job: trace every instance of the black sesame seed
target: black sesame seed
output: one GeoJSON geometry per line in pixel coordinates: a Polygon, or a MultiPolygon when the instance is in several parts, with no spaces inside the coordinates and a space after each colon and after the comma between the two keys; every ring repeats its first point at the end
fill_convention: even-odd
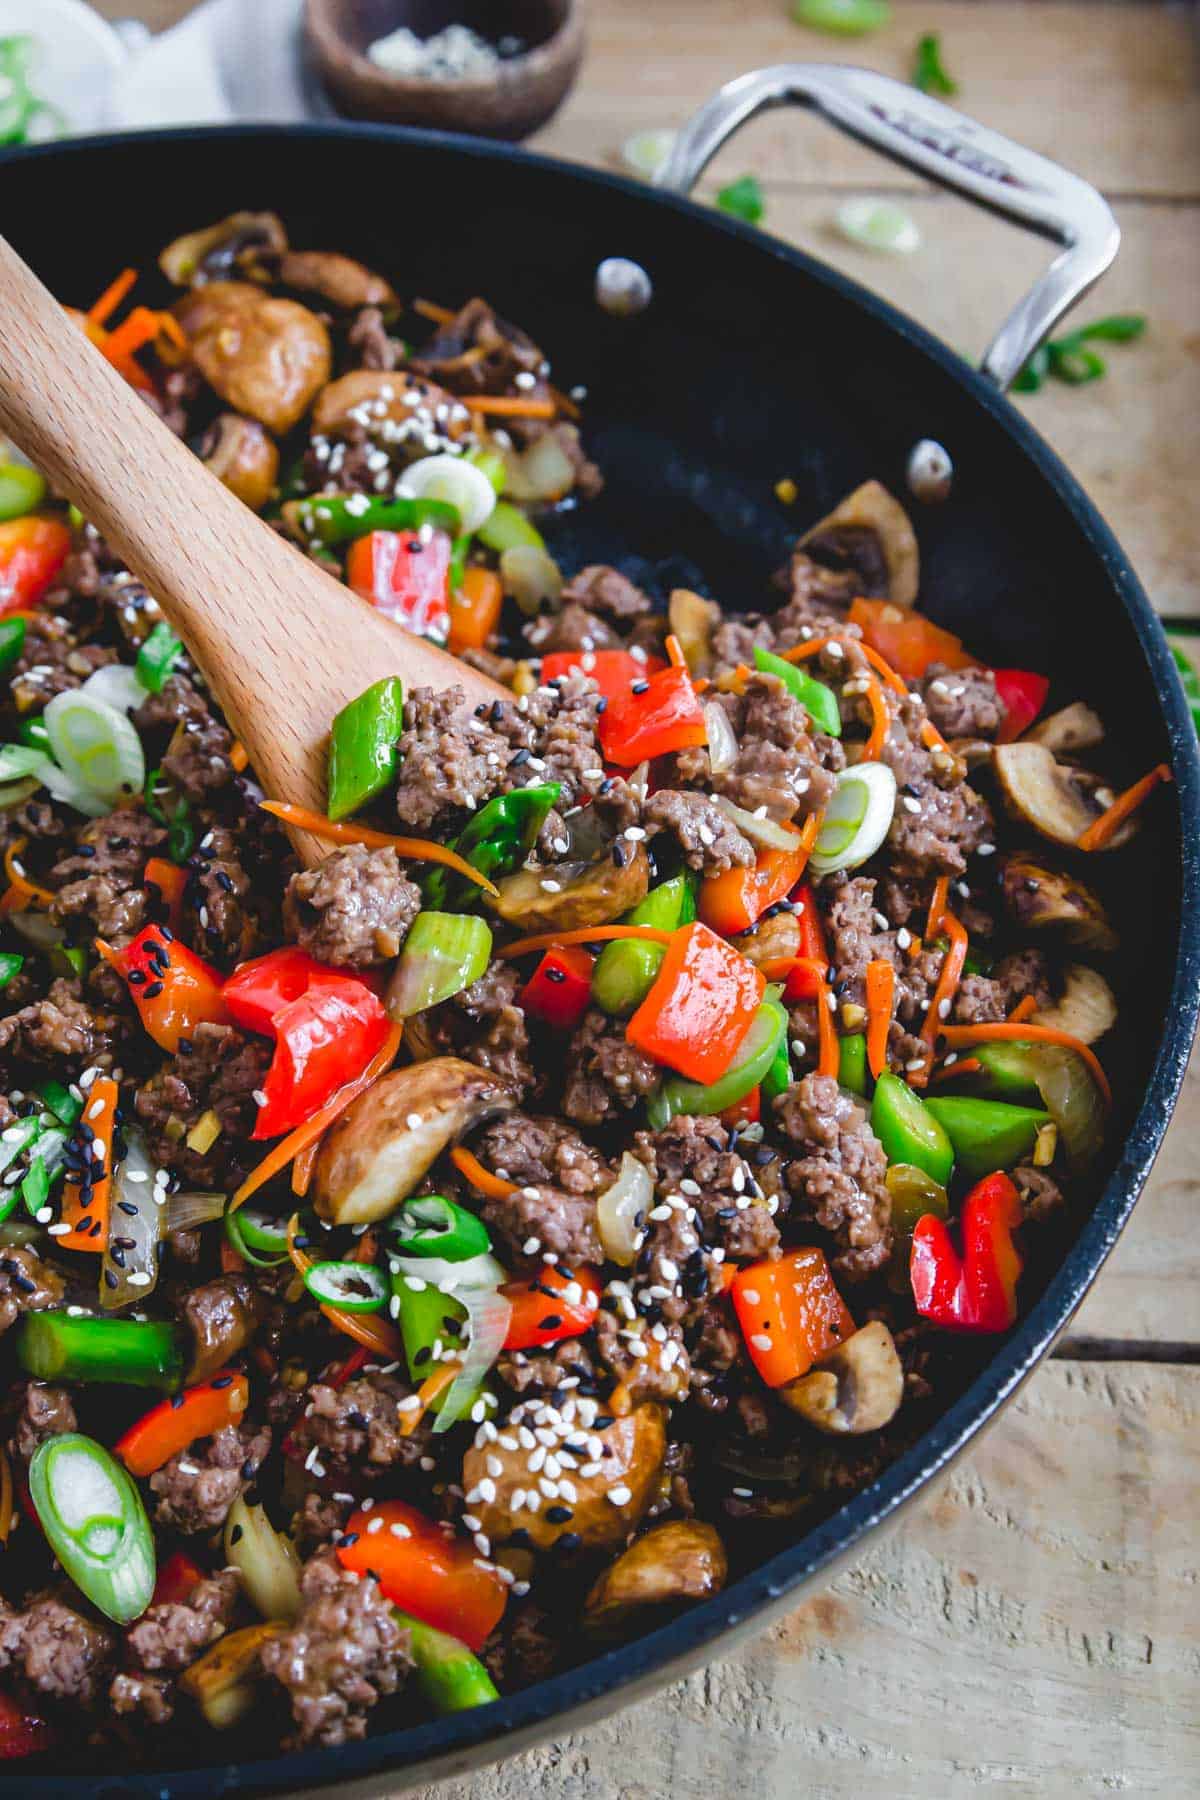
{"type": "Polygon", "coordinates": [[[103,1272],[106,1285],[111,1289],[115,1289],[118,1285],[118,1281],[116,1276],[111,1269],[105,1268],[103,1272]]]}
{"type": "Polygon", "coordinates": [[[138,1216],[138,1206],[130,1201],[118,1201],[118,1209],[128,1216],[133,1217],[138,1216]]]}
{"type": "Polygon", "coordinates": [[[544,1516],[547,1521],[553,1524],[567,1523],[573,1516],[571,1509],[565,1506],[555,1505],[547,1509],[544,1516]]]}
{"type": "Polygon", "coordinates": [[[545,979],[554,984],[559,984],[566,981],[566,972],[559,966],[551,964],[544,971],[545,979]]]}
{"type": "Polygon", "coordinates": [[[110,1249],[109,1253],[111,1261],[120,1269],[124,1270],[126,1266],[124,1254],[123,1250],[113,1245],[110,1249]]]}
{"type": "Polygon", "coordinates": [[[164,991],[164,985],[161,980],[156,980],[145,987],[144,997],[148,1000],[158,997],[164,991]]]}
{"type": "Polygon", "coordinates": [[[244,1528],[239,1524],[235,1524],[230,1533],[230,1544],[237,1544],[241,1539],[244,1534],[244,1528]]]}
{"type": "Polygon", "coordinates": [[[233,1378],[232,1374],[226,1374],[214,1378],[210,1385],[214,1388],[218,1390],[226,1388],[231,1385],[233,1378]]]}
{"type": "Polygon", "coordinates": [[[549,1314],[538,1321],[538,1330],[556,1330],[562,1325],[563,1321],[561,1315],[553,1314],[549,1314]]]}
{"type": "Polygon", "coordinates": [[[611,854],[613,863],[620,868],[625,867],[629,859],[629,852],[622,841],[618,840],[613,843],[611,854]]]}

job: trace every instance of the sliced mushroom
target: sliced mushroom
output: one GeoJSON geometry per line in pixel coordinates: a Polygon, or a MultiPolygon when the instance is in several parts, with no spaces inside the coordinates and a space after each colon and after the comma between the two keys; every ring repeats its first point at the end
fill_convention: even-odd
{"type": "Polygon", "coordinates": [[[279,455],[275,442],[258,422],[235,413],[219,414],[201,445],[201,455],[206,465],[226,487],[254,511],[260,511],[272,497],[278,475],[279,455]]]}
{"type": "Polygon", "coordinates": [[[721,610],[716,604],[689,590],[680,588],[672,591],[668,605],[668,618],[670,630],[678,640],[691,675],[698,679],[710,675],[712,663],[711,642],[713,632],[721,620],[721,610]]]}
{"type": "Polygon", "coordinates": [[[538,1473],[529,1466],[532,1452],[523,1446],[507,1449],[502,1441],[470,1447],[464,1456],[462,1486],[470,1494],[480,1487],[493,1498],[473,1504],[484,1536],[499,1545],[521,1530],[538,1550],[548,1550],[564,1533],[571,1533],[587,1549],[613,1550],[621,1546],[645,1514],[659,1486],[666,1445],[663,1408],[646,1402],[600,1430],[589,1433],[588,1461],[602,1465],[596,1473],[585,1476],[577,1466],[569,1475],[575,1498],[541,1506],[537,1512],[513,1502],[515,1494],[537,1493],[538,1473]],[[592,1437],[599,1440],[599,1455],[592,1455],[592,1437]]]}
{"type": "Polygon", "coordinates": [[[836,1435],[860,1435],[880,1429],[896,1414],[902,1401],[904,1380],[902,1367],[891,1332],[881,1321],[874,1321],[856,1331],[823,1360],[819,1368],[776,1391],[780,1399],[820,1431],[836,1435]]]}
{"type": "Polygon", "coordinates": [[[287,250],[286,231],[278,216],[271,212],[258,213],[241,211],[229,216],[210,227],[188,233],[176,239],[160,253],[159,266],[168,279],[182,287],[229,276],[238,269],[243,257],[262,251],[281,253],[287,250]]]}
{"type": "Polygon", "coordinates": [[[717,1531],[708,1523],[693,1519],[668,1522],[651,1528],[600,1574],[586,1598],[583,1613],[583,1626],[599,1636],[621,1633],[637,1619],[639,1626],[649,1623],[644,1616],[684,1602],[702,1600],[722,1590],[729,1570],[725,1550],[717,1531]]]}
{"type": "Polygon", "coordinates": [[[760,967],[785,959],[802,955],[800,923],[792,912],[784,912],[769,916],[754,930],[734,940],[736,946],[749,961],[760,967]]]}
{"type": "Polygon", "coordinates": [[[1080,700],[1048,716],[1024,734],[1024,741],[1038,743],[1057,754],[1077,754],[1096,747],[1102,743],[1105,735],[1104,725],[1099,715],[1080,700]]]}
{"type": "MultiPolygon", "coordinates": [[[[1009,812],[1051,841],[1071,848],[1111,801],[1098,775],[1057,762],[1052,752],[1043,745],[1026,740],[993,748],[992,764],[1009,812]]],[[[1119,828],[1104,846],[1107,851],[1127,844],[1139,826],[1136,816],[1119,828]]]]}
{"type": "Polygon", "coordinates": [[[527,932],[573,929],[608,923],[640,903],[649,889],[650,865],[643,843],[632,847],[620,840],[613,850],[619,849],[624,860],[617,862],[612,851],[591,862],[565,862],[530,870],[522,869],[500,881],[498,895],[485,901],[506,923],[527,932]]]}
{"type": "Polygon", "coordinates": [[[915,604],[919,585],[919,554],[915,533],[903,506],[878,482],[871,479],[853,491],[828,515],[798,540],[797,548],[806,549],[815,561],[836,568],[849,568],[861,575],[864,597],[886,598],[903,607],[915,604]]]}
{"type": "Polygon", "coordinates": [[[264,260],[264,269],[286,287],[318,296],[339,309],[352,310],[369,306],[388,308],[398,304],[397,296],[387,281],[356,260],[336,252],[286,250],[276,259],[264,260]]]}
{"type": "Polygon", "coordinates": [[[438,1057],[386,1074],[350,1105],[326,1135],[313,1174],[314,1205],[320,1216],[338,1225],[368,1224],[386,1216],[411,1192],[439,1155],[474,1125],[513,1106],[512,1094],[485,1070],[455,1057],[438,1057]]]}
{"type": "Polygon", "coordinates": [[[1050,869],[1033,857],[1021,853],[1007,858],[1002,867],[1001,886],[1007,908],[1016,923],[1026,930],[1055,929],[1069,943],[1106,953],[1116,949],[1119,941],[1102,901],[1084,882],[1064,872],[1050,869]]]}
{"type": "Polygon", "coordinates": [[[298,423],[330,376],[331,348],[327,328],[310,310],[293,301],[269,295],[248,282],[212,281],[191,291],[176,303],[175,313],[190,342],[194,363],[216,392],[235,410],[257,420],[279,436],[298,423]]]}
{"type": "Polygon", "coordinates": [[[188,1383],[203,1382],[225,1365],[252,1340],[265,1315],[266,1303],[245,1275],[233,1273],[219,1276],[192,1290],[183,1303],[183,1314],[192,1333],[193,1355],[186,1377],[188,1383]]]}
{"type": "Polygon", "coordinates": [[[1089,1045],[1099,1040],[1116,1022],[1118,1009],[1111,987],[1099,972],[1085,965],[1071,964],[1063,972],[1063,993],[1051,1005],[1040,1008],[1031,1016],[1034,1023],[1068,1033],[1089,1045]]]}
{"type": "Polygon", "coordinates": [[[196,1702],[210,1725],[217,1729],[227,1729],[242,1719],[255,1703],[255,1679],[261,1673],[260,1660],[262,1649],[288,1629],[286,1621],[271,1621],[242,1628],[224,1635],[185,1670],[179,1679],[179,1686],[196,1702]]]}
{"type": "Polygon", "coordinates": [[[454,397],[427,379],[400,371],[390,372],[363,369],[349,372],[327,385],[315,404],[312,420],[312,435],[337,436],[353,424],[387,436],[390,429],[407,425],[457,440],[470,430],[470,413],[454,397]]]}

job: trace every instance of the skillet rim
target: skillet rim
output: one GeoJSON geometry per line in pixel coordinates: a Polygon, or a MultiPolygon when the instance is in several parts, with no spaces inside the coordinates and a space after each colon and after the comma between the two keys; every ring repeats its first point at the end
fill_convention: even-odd
{"type": "Polygon", "coordinates": [[[652,1691],[696,1665],[705,1651],[761,1613],[762,1626],[787,1596],[858,1549],[869,1532],[890,1519],[948,1466],[1015,1393],[1066,1326],[1118,1239],[1160,1148],[1184,1079],[1200,1008],[1200,748],[1161,624],[1118,541],[1080,484],[1019,410],[970,364],[905,313],[812,256],[715,209],[609,171],[518,148],[444,132],[344,122],[194,126],[92,136],[11,149],[0,155],[5,171],[121,148],[238,139],[249,145],[265,139],[331,139],[421,149],[522,166],[687,216],[786,265],[884,326],[959,384],[1026,457],[1080,532],[1132,628],[1162,704],[1180,835],[1180,914],[1169,1004],[1148,1084],[1118,1162],[1080,1233],[1038,1301],[975,1380],[912,1448],[799,1542],[672,1623],[491,1706],[327,1750],[311,1750],[247,1762],[99,1775],[0,1776],[0,1800],[163,1800],[220,1793],[332,1792],[347,1783],[384,1782],[405,1771],[404,1788],[494,1761],[545,1736],[550,1725],[571,1729],[578,1708],[595,1718],[635,1698],[622,1690],[652,1691]]]}

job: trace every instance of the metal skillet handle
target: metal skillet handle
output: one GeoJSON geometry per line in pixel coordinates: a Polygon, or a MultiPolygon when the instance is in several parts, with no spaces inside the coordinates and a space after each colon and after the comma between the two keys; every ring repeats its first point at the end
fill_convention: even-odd
{"type": "Polygon", "coordinates": [[[1002,216],[1064,246],[1064,250],[1004,322],[982,360],[982,370],[1003,392],[1050,329],[1109,268],[1119,248],[1120,230],[1104,198],[1086,181],[915,89],[886,76],[854,67],[816,64],[782,64],[750,72],[724,85],[684,127],[655,185],[687,194],[722,144],[763,108],[789,103],[810,107],[849,135],[1002,216]]]}

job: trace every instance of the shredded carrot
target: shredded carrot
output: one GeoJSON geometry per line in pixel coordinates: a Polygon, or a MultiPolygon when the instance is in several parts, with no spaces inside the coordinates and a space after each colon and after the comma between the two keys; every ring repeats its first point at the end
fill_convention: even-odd
{"type": "Polygon", "coordinates": [[[397,1428],[401,1436],[410,1436],[420,1423],[424,1413],[437,1398],[452,1385],[462,1367],[461,1361],[455,1359],[444,1363],[423,1381],[417,1391],[416,1397],[420,1402],[420,1408],[413,1407],[398,1416],[397,1428]]]}
{"type": "MultiPolygon", "coordinates": [[[[920,1034],[930,1051],[930,1061],[938,1038],[945,1028],[944,1023],[960,981],[969,945],[969,937],[965,928],[952,912],[944,909],[938,926],[950,940],[935,989],[920,1034]]],[[[914,1071],[910,1079],[913,1085],[925,1085],[930,1070],[927,1063],[926,1070],[914,1071]]]]}
{"type": "Polygon", "coordinates": [[[87,1152],[93,1159],[93,1169],[101,1167],[105,1173],[92,1184],[85,1202],[83,1186],[68,1173],[63,1186],[61,1221],[70,1225],[70,1231],[57,1238],[56,1244],[66,1249],[101,1252],[107,1250],[115,1118],[119,1097],[118,1085],[111,1077],[101,1076],[96,1079],[86,1094],[80,1124],[80,1134],[86,1138],[85,1125],[95,1135],[88,1141],[87,1152]],[[95,1158],[94,1144],[100,1144],[103,1156],[95,1158]]]}
{"type": "Polygon", "coordinates": [[[665,637],[665,648],[668,659],[671,665],[676,668],[687,669],[688,665],[677,635],[671,633],[665,637]]]}
{"type": "Polygon", "coordinates": [[[981,1062],[975,1057],[961,1059],[948,1066],[944,1065],[931,1076],[929,1085],[939,1085],[958,1076],[978,1073],[982,1068],[981,1062]]]}
{"type": "Polygon", "coordinates": [[[104,347],[104,354],[109,360],[119,364],[156,337],[159,330],[159,314],[147,307],[138,306],[110,333],[104,347]]]}
{"type": "Polygon", "coordinates": [[[473,412],[488,415],[524,418],[534,420],[553,420],[557,411],[553,399],[527,399],[521,396],[498,396],[479,394],[460,396],[462,403],[473,412]]]}
{"type": "Polygon", "coordinates": [[[13,1481],[10,1461],[6,1450],[0,1447],[0,1544],[7,1545],[13,1521],[13,1481]]]}
{"type": "Polygon", "coordinates": [[[315,1138],[305,1148],[298,1152],[293,1162],[292,1173],[292,1192],[301,1198],[305,1197],[308,1191],[323,1138],[315,1138]]]}
{"type": "Polygon", "coordinates": [[[259,1188],[286,1167],[309,1146],[317,1143],[325,1131],[348,1105],[390,1067],[399,1051],[403,1026],[393,1022],[382,1045],[359,1076],[346,1084],[310,1119],[280,1140],[247,1177],[233,1195],[230,1210],[236,1210],[259,1188]]]}
{"type": "Polygon", "coordinates": [[[518,1185],[492,1173],[468,1150],[460,1146],[449,1151],[450,1160],[470,1185],[489,1198],[502,1200],[518,1192],[518,1185]]]}
{"type": "Polygon", "coordinates": [[[1033,995],[1026,995],[1017,1003],[1008,1016],[1008,1023],[1018,1023],[1031,1017],[1037,1011],[1037,1004],[1033,995]]]}
{"type": "Polygon", "coordinates": [[[1071,1049],[1083,1059],[1097,1083],[1107,1106],[1111,1106],[1111,1088],[1101,1065],[1091,1048],[1069,1033],[1027,1021],[1016,1023],[1007,1021],[1000,1023],[943,1027],[942,1034],[947,1048],[955,1050],[993,1041],[1042,1042],[1071,1049]]]}
{"type": "Polygon", "coordinates": [[[26,846],[27,838],[23,836],[14,840],[4,854],[4,870],[10,885],[0,897],[0,916],[13,912],[25,911],[31,904],[47,908],[56,897],[52,891],[31,881],[21,867],[17,859],[26,846]]]}
{"type": "Polygon", "coordinates": [[[109,284],[86,314],[87,319],[96,325],[104,325],[125,298],[138,279],[138,271],[133,267],[127,267],[109,284]]]}
{"type": "Polygon", "coordinates": [[[347,1253],[346,1260],[362,1264],[371,1264],[379,1258],[379,1237],[377,1232],[369,1228],[357,1240],[354,1245],[347,1253]]]}
{"type": "Polygon", "coordinates": [[[832,995],[819,964],[810,963],[814,970],[817,990],[816,1002],[818,1013],[818,1059],[816,1073],[837,1079],[840,1066],[840,1045],[830,1002],[832,995]]]}
{"type": "Polygon", "coordinates": [[[187,870],[164,858],[152,857],[147,860],[144,872],[144,882],[147,887],[157,887],[167,914],[166,922],[171,931],[178,931],[183,900],[188,878],[187,870]]]}
{"type": "MultiPolygon", "coordinates": [[[[798,662],[815,655],[829,643],[853,644],[863,655],[869,664],[895,693],[907,696],[910,692],[906,683],[879,652],[866,642],[831,635],[811,639],[780,653],[785,661],[798,662]]],[[[922,723],[921,732],[922,741],[928,749],[950,753],[947,744],[930,719],[926,718],[922,723]]]]}
{"type": "MultiPolygon", "coordinates": [[[[377,1352],[384,1362],[398,1360],[404,1348],[398,1329],[387,1318],[367,1313],[352,1313],[321,1303],[320,1310],[330,1322],[365,1348],[377,1352]]],[[[288,1222],[287,1235],[289,1255],[298,1273],[302,1276],[313,1268],[314,1261],[296,1241],[300,1228],[300,1214],[294,1213],[288,1222]]]]}
{"type": "Polygon", "coordinates": [[[1091,852],[1106,848],[1118,830],[1142,804],[1160,782],[1171,782],[1173,778],[1169,765],[1161,763],[1122,793],[1077,839],[1076,846],[1079,850],[1091,852]]]}
{"type": "Polygon", "coordinates": [[[930,903],[925,932],[925,938],[932,940],[936,935],[948,902],[949,894],[949,875],[942,875],[936,881],[930,903]]]}
{"type": "Polygon", "coordinates": [[[518,957],[556,946],[624,939],[634,939],[668,945],[672,942],[673,933],[648,926],[615,924],[585,927],[562,931],[542,933],[518,939],[494,953],[501,958],[518,957]]]}
{"type": "Polygon", "coordinates": [[[551,392],[559,412],[572,421],[578,422],[582,417],[582,412],[580,408],[570,397],[555,386],[551,386],[551,392]]]}
{"type": "Polygon", "coordinates": [[[922,722],[921,733],[922,741],[926,747],[932,751],[940,751],[949,756],[953,755],[948,745],[932,721],[927,718],[922,722]]]}
{"type": "Polygon", "coordinates": [[[411,307],[413,311],[437,324],[442,325],[448,324],[457,317],[457,313],[453,310],[421,298],[412,299],[411,307]]]}
{"type": "Polygon", "coordinates": [[[877,761],[883,751],[891,721],[882,689],[878,680],[871,677],[867,687],[867,696],[872,716],[872,729],[863,751],[863,761],[877,761]]]}
{"type": "Polygon", "coordinates": [[[895,988],[895,970],[892,964],[884,959],[868,961],[865,980],[867,1015],[866,1043],[868,1066],[872,1077],[877,1079],[887,1067],[887,1053],[889,1030],[893,1011],[895,988]]]}
{"type": "Polygon", "coordinates": [[[464,859],[444,846],[422,839],[394,835],[346,821],[333,821],[310,809],[284,802],[260,801],[260,807],[295,828],[338,843],[358,843],[373,847],[393,846],[400,857],[436,862],[451,868],[492,895],[499,893],[495,885],[464,859]]]}
{"type": "Polygon", "coordinates": [[[248,753],[245,747],[239,739],[235,739],[230,749],[229,760],[235,772],[239,773],[245,770],[248,765],[249,759],[248,753]]]}
{"type": "Polygon", "coordinates": [[[176,318],[168,310],[158,313],[159,331],[177,351],[185,355],[190,353],[191,346],[187,336],[176,318]]]}

